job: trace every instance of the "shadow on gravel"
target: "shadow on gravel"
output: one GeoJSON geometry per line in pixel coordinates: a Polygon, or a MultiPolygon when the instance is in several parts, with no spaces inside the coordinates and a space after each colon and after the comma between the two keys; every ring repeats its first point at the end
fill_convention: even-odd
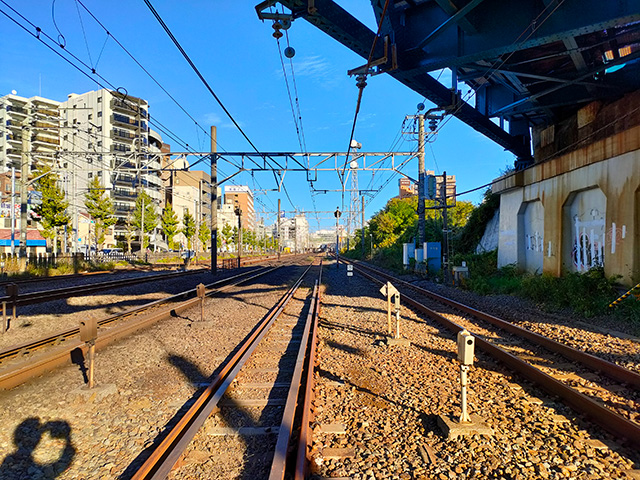
{"type": "MultiPolygon", "coordinates": [[[[71,464],[76,452],[71,439],[71,428],[68,422],[61,420],[43,422],[37,417],[30,417],[18,425],[14,432],[13,439],[15,447],[15,451],[5,457],[0,466],[0,477],[4,480],[20,480],[28,478],[49,479],[54,479],[64,472],[71,464]],[[57,460],[47,463],[38,463],[34,457],[34,452],[40,443],[59,445],[63,443],[57,460]]],[[[48,449],[53,448],[49,444],[48,449]]]]}
{"type": "Polygon", "coordinates": [[[329,340],[331,341],[327,341],[327,345],[332,348],[342,350],[350,354],[361,356],[365,355],[364,354],[362,350],[362,349],[333,341],[329,340]]]}
{"type": "MultiPolygon", "coordinates": [[[[239,345],[251,336],[269,312],[265,312],[264,317],[257,319],[255,326],[209,375],[204,372],[195,364],[187,358],[179,355],[167,355],[167,362],[178,369],[189,382],[198,389],[180,408],[153,440],[129,465],[118,477],[119,480],[127,480],[131,478],[169,433],[201,394],[203,388],[212,383],[224,367],[238,351],[239,345]]],[[[282,407],[267,407],[257,421],[249,408],[242,405],[225,395],[226,404],[217,414],[222,418],[222,423],[231,427],[268,427],[273,425],[273,411],[268,410],[275,408],[281,412],[282,407]]],[[[245,455],[244,463],[230,478],[253,480],[267,477],[273,456],[272,451],[266,454],[262,453],[245,455]]],[[[278,429],[276,428],[263,435],[250,435],[241,437],[247,451],[263,448],[267,442],[275,444],[278,429]]],[[[173,469],[191,463],[201,464],[211,458],[205,451],[191,450],[186,456],[182,456],[177,462],[173,469]]],[[[266,285],[282,287],[282,277],[301,267],[281,267],[280,275],[263,277],[254,280],[266,285]]],[[[287,374],[288,362],[295,358],[292,344],[281,353],[288,354],[280,363],[280,370],[274,382],[282,381],[287,374]]],[[[266,399],[282,398],[282,392],[277,388],[272,388],[266,399]]],[[[258,292],[270,289],[256,288],[253,291],[258,292]]],[[[308,310],[310,302],[306,302],[304,313],[308,310]]],[[[218,478],[222,478],[223,473],[217,472],[218,478]]],[[[294,330],[296,334],[300,333],[297,326],[294,330]]],[[[248,290],[242,290],[244,295],[248,290]]]]}
{"type": "Polygon", "coordinates": [[[85,361],[84,354],[81,348],[76,348],[70,352],[71,363],[77,365],[78,365],[79,369],[82,374],[84,383],[88,384],[89,381],[88,376],[88,370],[86,364],[85,366],[85,361]]]}
{"type": "MultiPolygon", "coordinates": [[[[320,328],[325,328],[331,330],[337,330],[348,331],[352,333],[368,335],[375,336],[383,336],[387,334],[381,330],[379,331],[375,331],[350,325],[342,324],[325,320],[320,320],[318,324],[320,328]]],[[[324,303],[322,305],[324,309],[328,305],[324,303]]]]}

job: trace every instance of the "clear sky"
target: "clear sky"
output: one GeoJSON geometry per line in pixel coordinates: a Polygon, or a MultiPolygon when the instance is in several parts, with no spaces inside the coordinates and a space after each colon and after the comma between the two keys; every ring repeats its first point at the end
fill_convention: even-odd
{"type": "MultiPolygon", "coordinates": [[[[76,0],[1,0],[0,9],[28,25],[8,8],[8,4],[54,39],[62,35],[68,51],[90,66],[82,69],[93,77],[92,68],[115,86],[125,88],[128,94],[146,99],[150,105],[150,114],[193,150],[208,151],[210,142],[202,131],[113,40],[117,39],[207,132],[211,124],[218,127],[219,151],[253,151],[169,39],[142,0],[114,1],[80,0],[111,33],[111,38],[76,0]]],[[[271,22],[261,23],[254,9],[259,0],[184,0],[180,1],[152,0],[152,3],[236,121],[260,151],[300,151],[281,61],[271,22]]],[[[307,152],[346,152],[358,94],[355,78],[348,77],[347,70],[365,64],[363,59],[300,18],[288,30],[289,44],[296,49],[293,65],[307,152]]],[[[0,65],[0,97],[14,90],[23,97],[37,95],[62,101],[71,93],[80,93],[101,88],[5,16],[0,15],[1,44],[0,65]]],[[[426,168],[456,176],[459,193],[490,182],[508,165],[513,165],[514,156],[456,119],[451,119],[426,149],[426,168]]],[[[405,115],[412,115],[423,98],[387,75],[368,77],[354,138],[362,144],[362,152],[415,151],[418,142],[398,135],[405,115]]],[[[279,197],[285,210],[307,211],[311,228],[329,228],[335,223],[331,213],[312,214],[314,210],[330,212],[342,203],[341,193],[311,194],[305,173],[287,173],[284,181],[291,203],[284,191],[259,192],[278,188],[272,173],[240,174],[233,181],[256,189],[256,211],[266,211],[265,223],[273,223],[279,197]]],[[[398,194],[398,175],[386,183],[391,173],[372,175],[360,172],[359,188],[378,188],[388,185],[366,201],[366,219],[382,208],[388,199],[398,194]]],[[[369,0],[344,0],[336,2],[375,31],[375,21],[369,0]]],[[[321,173],[314,187],[332,190],[341,187],[336,173],[321,173]]],[[[219,179],[236,171],[230,164],[221,164],[219,179]]],[[[480,202],[482,189],[459,199],[480,202]]],[[[406,166],[406,173],[416,178],[417,159],[406,166]]],[[[163,135],[174,151],[185,150],[175,140],[163,135]]],[[[293,86],[289,61],[284,61],[291,91],[293,86]]],[[[209,170],[208,164],[200,163],[195,169],[209,170]]],[[[283,50],[286,46],[286,37],[280,40],[283,50]]],[[[441,79],[450,77],[445,71],[441,79]]]]}

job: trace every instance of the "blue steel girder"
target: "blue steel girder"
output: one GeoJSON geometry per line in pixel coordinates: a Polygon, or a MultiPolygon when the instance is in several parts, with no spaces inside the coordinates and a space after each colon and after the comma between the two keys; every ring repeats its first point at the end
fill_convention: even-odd
{"type": "MultiPolygon", "coordinates": [[[[365,59],[368,57],[376,34],[332,0],[277,0],[278,3],[291,10],[293,18],[303,18],[365,59]]],[[[531,155],[529,139],[519,135],[511,135],[469,104],[458,100],[451,112],[456,117],[522,159],[529,159],[531,155]]],[[[422,67],[405,66],[401,52],[399,52],[399,68],[386,72],[391,76],[423,96],[436,105],[444,108],[454,106],[454,96],[451,90],[437,81],[422,67]]],[[[383,54],[384,42],[378,41],[372,58],[380,58],[383,54]]],[[[396,41],[399,36],[397,30],[386,32],[383,25],[381,35],[392,35],[392,41],[396,41]]],[[[393,25],[393,15],[390,7],[387,12],[393,25]]],[[[268,4],[264,2],[256,8],[268,4]]]]}
{"type": "Polygon", "coordinates": [[[490,61],[503,55],[609,29],[621,25],[640,21],[640,0],[558,0],[545,5],[536,0],[503,1],[497,0],[485,0],[465,17],[478,29],[478,34],[470,35],[455,28],[449,28],[422,48],[418,48],[426,32],[433,32],[447,20],[448,16],[437,3],[427,2],[400,12],[391,12],[391,19],[395,30],[402,28],[402,35],[396,39],[398,50],[408,54],[406,68],[420,68],[430,71],[461,66],[484,60],[490,61]]]}

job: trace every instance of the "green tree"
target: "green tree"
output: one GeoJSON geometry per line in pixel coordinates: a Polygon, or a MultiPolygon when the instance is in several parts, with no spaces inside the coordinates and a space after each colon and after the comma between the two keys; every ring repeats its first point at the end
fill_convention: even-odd
{"type": "Polygon", "coordinates": [[[137,196],[132,219],[131,224],[139,233],[144,226],[143,231],[144,237],[141,241],[141,249],[147,248],[148,244],[147,234],[151,233],[158,226],[158,219],[153,202],[149,195],[142,191],[137,196]]]}
{"type": "Polygon", "coordinates": [[[188,210],[186,210],[183,217],[183,226],[180,232],[186,237],[187,241],[187,248],[191,250],[192,244],[191,240],[194,236],[196,232],[196,226],[194,217],[190,214],[188,210]]]}
{"type": "Polygon", "coordinates": [[[227,247],[232,243],[233,239],[233,230],[230,224],[229,223],[225,223],[222,229],[221,234],[224,243],[227,247]]]}
{"type": "Polygon", "coordinates": [[[67,211],[69,204],[65,199],[65,193],[58,185],[58,177],[49,166],[45,165],[35,172],[36,178],[40,177],[35,183],[36,190],[42,195],[42,202],[33,209],[36,214],[40,216],[43,229],[42,235],[46,238],[53,239],[54,253],[57,249],[56,240],[59,228],[69,224],[70,220],[70,216],[67,211]]]}
{"type": "Polygon", "coordinates": [[[209,244],[211,236],[211,231],[206,221],[203,221],[200,225],[198,233],[198,238],[199,238],[202,249],[203,252],[207,250],[207,245],[209,244]]]}
{"type": "Polygon", "coordinates": [[[132,223],[132,219],[131,215],[128,215],[125,221],[125,232],[124,236],[127,243],[127,252],[132,253],[132,242],[136,235],[136,230],[132,223]]]}
{"type": "Polygon", "coordinates": [[[95,228],[95,232],[94,236],[97,250],[102,249],[105,238],[105,233],[107,228],[113,225],[118,221],[115,215],[114,206],[109,195],[106,192],[103,186],[101,185],[98,177],[94,177],[88,186],[88,190],[85,194],[85,199],[84,203],[88,213],[94,222],[95,228]]]}
{"type": "Polygon", "coordinates": [[[168,244],[169,249],[174,249],[175,245],[174,246],[173,238],[178,232],[178,226],[179,222],[177,216],[170,203],[169,203],[163,211],[161,222],[162,229],[168,244]]]}

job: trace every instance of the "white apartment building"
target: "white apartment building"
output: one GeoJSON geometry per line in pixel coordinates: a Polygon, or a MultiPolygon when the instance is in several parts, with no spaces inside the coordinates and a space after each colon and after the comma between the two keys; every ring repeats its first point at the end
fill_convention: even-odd
{"type": "Polygon", "coordinates": [[[114,227],[114,235],[123,235],[125,221],[133,212],[138,192],[142,189],[150,196],[156,205],[156,210],[159,215],[163,202],[160,149],[162,145],[162,138],[148,127],[149,105],[145,100],[106,89],[79,94],[70,94],[67,100],[61,104],[61,115],[62,119],[60,156],[63,169],[67,169],[65,188],[72,207],[78,210],[84,210],[84,197],[88,184],[97,176],[105,190],[110,192],[118,222],[114,227]]]}
{"type": "Polygon", "coordinates": [[[29,163],[30,171],[37,169],[39,162],[46,161],[50,164],[54,162],[55,154],[59,149],[59,129],[60,125],[59,102],[36,96],[29,98],[22,97],[12,94],[0,97],[0,173],[9,172],[13,166],[19,172],[21,168],[23,148],[24,145],[29,155],[29,163]]]}
{"type": "MultiPolygon", "coordinates": [[[[291,252],[301,252],[310,247],[309,232],[309,223],[304,214],[299,214],[290,219],[284,218],[280,220],[280,249],[287,249],[291,252]]],[[[277,222],[274,226],[274,231],[277,231],[277,222]]]]}

